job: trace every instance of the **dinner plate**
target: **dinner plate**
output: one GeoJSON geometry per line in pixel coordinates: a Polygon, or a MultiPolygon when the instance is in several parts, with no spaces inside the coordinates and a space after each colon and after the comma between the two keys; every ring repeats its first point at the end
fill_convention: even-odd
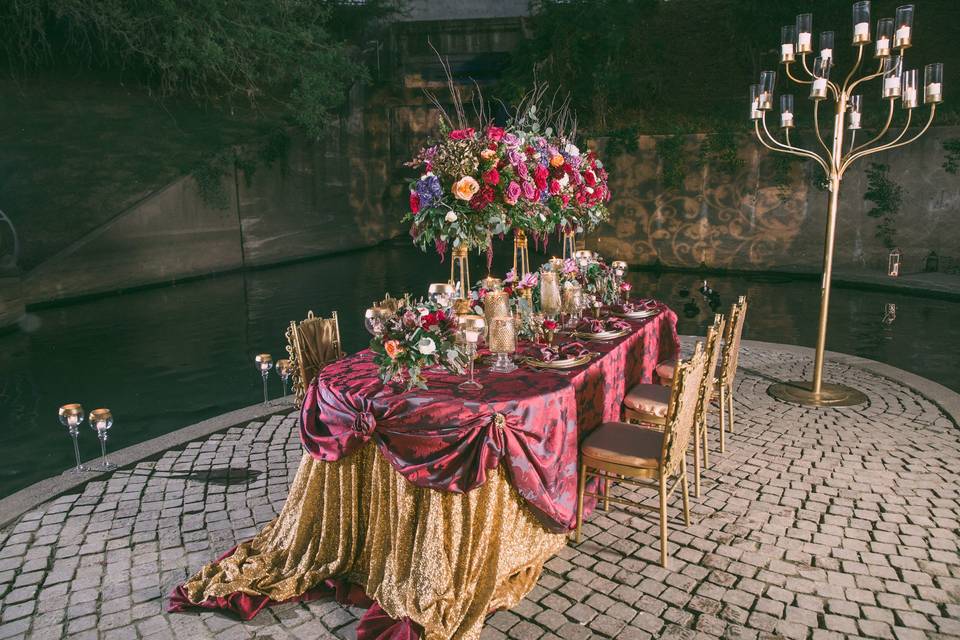
{"type": "Polygon", "coordinates": [[[644,309],[628,312],[623,312],[611,311],[611,314],[618,317],[629,319],[641,319],[655,316],[660,313],[660,307],[650,309],[644,309]]]}
{"type": "Polygon", "coordinates": [[[584,355],[576,358],[569,358],[551,361],[545,361],[529,357],[525,358],[524,362],[532,367],[548,369],[567,369],[580,366],[589,362],[593,355],[588,353],[584,355]]]}
{"type": "Polygon", "coordinates": [[[620,329],[622,330],[610,331],[611,330],[594,333],[586,332],[576,332],[572,335],[575,337],[584,338],[588,340],[593,340],[604,341],[611,340],[625,336],[630,333],[630,329],[620,329]]]}

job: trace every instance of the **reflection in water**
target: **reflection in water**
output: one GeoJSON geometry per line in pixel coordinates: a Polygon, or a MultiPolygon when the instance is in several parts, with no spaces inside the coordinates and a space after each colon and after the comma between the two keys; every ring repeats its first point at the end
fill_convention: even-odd
{"type": "MultiPolygon", "coordinates": [[[[82,402],[86,408],[111,407],[116,418],[109,445],[114,450],[261,400],[260,378],[252,365],[254,355],[264,351],[282,357],[285,329],[291,319],[303,318],[308,308],[323,314],[339,310],[344,348],[350,353],[366,346],[368,338],[362,326],[362,311],[384,293],[425,292],[428,282],[444,280],[450,268],[434,254],[423,254],[403,243],[293,265],[235,274],[33,312],[24,331],[0,337],[0,424],[5,440],[5,463],[0,470],[0,496],[70,467],[73,453],[67,432],[56,419],[56,408],[67,402],[82,402]]],[[[943,345],[960,343],[960,328],[954,320],[960,311],[959,303],[836,287],[833,296],[828,348],[888,362],[960,390],[960,375],[943,345]],[[879,321],[887,304],[896,304],[897,322],[885,326],[879,321]]],[[[719,295],[721,312],[743,293],[751,297],[745,338],[813,346],[818,309],[818,282],[780,277],[710,277],[709,286],[719,295]]],[[[631,279],[636,295],[658,296],[680,312],[680,332],[703,334],[712,316],[710,300],[698,293],[704,280],[692,274],[633,273],[631,279]]],[[[99,454],[95,434],[85,422],[81,436],[81,453],[86,460],[99,454]]],[[[504,274],[511,252],[507,245],[497,250],[496,273],[504,274]]],[[[271,373],[271,395],[281,394],[281,380],[271,373]]],[[[480,275],[482,258],[473,258],[474,268],[480,275]]]]}

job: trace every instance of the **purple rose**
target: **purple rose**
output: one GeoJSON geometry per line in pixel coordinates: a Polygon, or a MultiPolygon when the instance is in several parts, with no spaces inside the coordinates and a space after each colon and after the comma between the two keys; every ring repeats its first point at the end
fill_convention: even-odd
{"type": "Polygon", "coordinates": [[[538,281],[538,275],[535,273],[526,273],[520,281],[518,287],[526,289],[532,289],[537,285],[538,281]]]}
{"type": "Polygon", "coordinates": [[[518,146],[520,141],[518,137],[514,134],[510,133],[505,133],[501,140],[507,147],[514,147],[518,146]]]}
{"type": "Polygon", "coordinates": [[[532,182],[526,181],[522,185],[523,193],[524,197],[529,201],[534,201],[538,198],[537,190],[535,186],[532,182]]]}
{"type": "Polygon", "coordinates": [[[516,204],[521,194],[521,188],[515,181],[511,181],[507,187],[504,199],[507,204],[512,206],[516,204]]]}
{"type": "Polygon", "coordinates": [[[509,162],[512,166],[516,167],[524,163],[525,158],[524,158],[523,154],[514,150],[508,151],[507,157],[509,162]]]}

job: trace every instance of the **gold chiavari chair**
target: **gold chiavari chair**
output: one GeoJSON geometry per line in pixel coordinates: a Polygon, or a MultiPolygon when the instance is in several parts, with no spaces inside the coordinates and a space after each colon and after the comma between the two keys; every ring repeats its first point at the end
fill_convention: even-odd
{"type": "Polygon", "coordinates": [[[678,363],[677,374],[671,387],[671,398],[663,430],[642,429],[628,423],[616,422],[606,423],[590,432],[582,443],[578,490],[576,540],[579,544],[581,537],[584,496],[600,497],[604,500],[659,512],[661,547],[661,564],[666,568],[668,555],[667,501],[679,484],[682,490],[684,523],[690,525],[689,498],[686,470],[686,454],[694,429],[698,400],[707,363],[707,358],[701,343],[697,343],[693,356],[686,362],[678,363]],[[601,478],[606,486],[611,481],[647,487],[658,486],[660,507],[654,507],[611,495],[586,492],[586,486],[588,477],[601,478]],[[668,488],[669,479],[673,479],[673,486],[668,488]]]}
{"type": "MultiPolygon", "coordinates": [[[[715,314],[713,324],[708,328],[705,351],[707,360],[707,369],[702,381],[697,407],[694,440],[694,495],[700,498],[701,488],[701,472],[708,464],[708,447],[706,414],[714,392],[715,378],[708,373],[716,370],[721,350],[721,339],[725,324],[722,314],[715,314]]],[[[629,390],[624,399],[624,420],[630,423],[638,423],[638,427],[662,430],[665,425],[676,361],[672,361],[669,372],[671,387],[660,384],[637,384],[629,390]]]]}
{"type": "Polygon", "coordinates": [[[718,394],[718,398],[720,422],[720,453],[725,452],[725,430],[733,431],[734,418],[733,409],[733,393],[738,364],[741,339],[747,311],[748,304],[746,296],[740,296],[737,302],[732,305],[723,346],[721,363],[715,384],[715,390],[718,394]]]}
{"type": "Polygon", "coordinates": [[[292,379],[296,406],[301,407],[309,384],[324,366],[342,357],[341,342],[337,311],[332,312],[331,318],[316,317],[312,311],[308,311],[306,319],[300,322],[292,321],[286,332],[287,349],[293,370],[292,379]]]}

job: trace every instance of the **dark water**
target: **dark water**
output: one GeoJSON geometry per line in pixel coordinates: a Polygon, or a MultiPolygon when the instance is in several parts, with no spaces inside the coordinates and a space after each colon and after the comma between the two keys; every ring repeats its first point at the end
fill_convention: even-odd
{"type": "MultiPolygon", "coordinates": [[[[111,449],[127,446],[259,400],[262,388],[252,360],[255,354],[266,351],[283,358],[284,330],[291,319],[303,318],[307,308],[326,315],[338,309],[345,349],[352,352],[366,346],[367,336],[362,327],[362,310],[385,293],[424,292],[429,282],[446,280],[449,266],[404,244],[286,266],[225,276],[35,311],[28,318],[23,331],[0,337],[0,432],[5,450],[0,471],[0,495],[5,495],[70,466],[73,452],[64,428],[57,422],[57,408],[67,402],[80,402],[88,409],[109,406],[117,419],[110,440],[111,449]]],[[[960,390],[960,374],[951,347],[960,343],[960,303],[885,293],[836,288],[832,303],[828,349],[884,361],[960,390]],[[889,327],[881,323],[886,303],[896,304],[897,318],[889,327]]],[[[737,295],[749,294],[751,303],[745,334],[747,338],[813,346],[816,332],[818,281],[756,276],[709,278],[727,308],[737,295]]],[[[680,313],[680,333],[702,333],[712,314],[696,290],[700,283],[694,275],[633,273],[634,292],[664,299],[680,313]],[[682,306],[691,299],[698,302],[699,314],[685,318],[682,306]],[[682,287],[692,290],[689,299],[677,295],[682,287]]],[[[97,439],[85,423],[80,443],[85,460],[97,454],[97,439]]],[[[272,396],[280,395],[280,379],[271,378],[272,396]]],[[[479,260],[474,259],[474,280],[482,276],[479,260]]],[[[509,259],[509,249],[498,253],[498,262],[509,259]]]]}

